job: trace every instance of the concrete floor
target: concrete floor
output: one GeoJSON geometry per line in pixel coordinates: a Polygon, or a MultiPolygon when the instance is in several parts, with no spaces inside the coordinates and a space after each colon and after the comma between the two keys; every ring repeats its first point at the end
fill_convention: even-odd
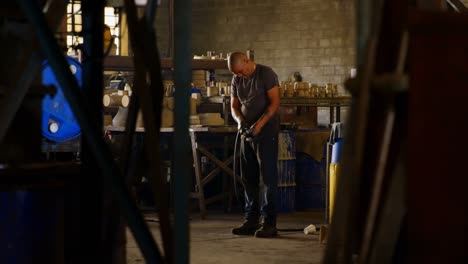
{"type": "MultiPolygon", "coordinates": [[[[242,237],[231,234],[231,228],[239,225],[242,221],[241,213],[231,214],[209,212],[207,219],[201,220],[198,215],[194,213],[190,222],[190,263],[200,264],[223,263],[259,264],[264,263],[285,263],[289,264],[300,263],[320,263],[324,246],[318,243],[318,233],[306,235],[301,230],[310,224],[318,224],[323,223],[323,213],[313,212],[300,212],[278,215],[278,229],[284,229],[277,238],[263,239],[252,237],[242,237]],[[287,230],[296,229],[296,231],[285,231],[287,230]]],[[[127,263],[132,264],[145,262],[130,232],[127,232],[127,263]]],[[[148,224],[157,240],[158,246],[161,247],[161,241],[159,231],[159,224],[151,219],[157,220],[156,215],[147,215],[148,224]]]]}

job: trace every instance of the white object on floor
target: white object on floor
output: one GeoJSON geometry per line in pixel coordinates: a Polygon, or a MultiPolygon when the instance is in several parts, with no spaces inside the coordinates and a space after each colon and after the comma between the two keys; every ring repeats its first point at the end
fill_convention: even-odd
{"type": "Polygon", "coordinates": [[[315,225],[312,224],[310,225],[305,228],[304,229],[304,234],[311,234],[317,232],[317,230],[315,226],[315,225]]]}

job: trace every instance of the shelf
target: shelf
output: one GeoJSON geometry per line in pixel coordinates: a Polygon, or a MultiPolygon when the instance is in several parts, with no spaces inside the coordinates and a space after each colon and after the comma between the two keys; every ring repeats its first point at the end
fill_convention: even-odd
{"type": "Polygon", "coordinates": [[[202,102],[205,103],[220,103],[218,104],[226,103],[230,103],[230,96],[222,95],[217,95],[219,96],[203,97],[202,98],[202,102]]]}
{"type": "MultiPolygon", "coordinates": [[[[192,132],[201,132],[222,133],[233,133],[237,132],[237,126],[219,125],[221,126],[209,126],[195,125],[191,125],[193,126],[189,126],[189,131],[192,132]]],[[[125,132],[125,127],[104,126],[104,130],[107,130],[113,132],[121,132],[121,133],[125,132]]],[[[166,133],[170,132],[174,132],[174,127],[162,127],[164,128],[160,128],[160,132],[166,133]]],[[[139,132],[141,133],[145,131],[144,127],[140,127],[135,129],[135,132],[139,132]]]]}
{"type": "MultiPolygon", "coordinates": [[[[322,106],[326,107],[331,106],[349,106],[351,103],[351,97],[345,97],[323,98],[319,98],[297,97],[281,97],[280,101],[280,105],[289,106],[322,106]]],[[[229,103],[231,96],[213,96],[211,97],[203,97],[202,100],[205,103],[229,103]]]]}
{"type": "MultiPolygon", "coordinates": [[[[134,71],[133,58],[129,56],[107,56],[104,60],[104,70],[109,71],[134,71]]],[[[196,70],[197,69],[228,69],[227,65],[227,61],[222,59],[213,60],[203,59],[193,59],[192,62],[192,69],[196,70]]],[[[174,67],[172,58],[161,58],[161,69],[171,69],[174,67]]]]}
{"type": "Polygon", "coordinates": [[[320,98],[298,97],[282,97],[280,100],[280,105],[283,106],[316,106],[320,107],[341,106],[350,106],[352,101],[351,97],[342,97],[324,98],[320,98]]]}

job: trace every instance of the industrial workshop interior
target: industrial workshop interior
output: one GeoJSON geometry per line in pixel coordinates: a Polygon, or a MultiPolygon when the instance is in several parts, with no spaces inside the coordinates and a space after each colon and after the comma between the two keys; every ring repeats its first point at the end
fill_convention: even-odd
{"type": "Polygon", "coordinates": [[[468,129],[466,104],[468,96],[468,0],[72,0],[20,0],[0,2],[0,36],[2,55],[0,70],[0,264],[164,263],[289,263],[359,264],[412,263],[468,263],[467,174],[465,170],[468,142],[463,135],[468,129]]]}

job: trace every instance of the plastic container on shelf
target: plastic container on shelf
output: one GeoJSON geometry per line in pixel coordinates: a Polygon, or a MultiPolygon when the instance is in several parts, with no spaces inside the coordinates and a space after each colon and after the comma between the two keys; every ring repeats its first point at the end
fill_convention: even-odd
{"type": "MultiPolygon", "coordinates": [[[[64,95],[61,87],[58,82],[52,69],[47,61],[43,62],[42,79],[42,84],[47,86],[52,85],[56,87],[57,92],[54,96],[46,95],[42,102],[42,133],[45,138],[51,141],[58,142],[65,142],[79,137],[81,133],[81,129],[64,95]]],[[[70,70],[76,78],[80,89],[82,85],[82,67],[78,60],[68,56],[67,60],[70,70]]]]}

